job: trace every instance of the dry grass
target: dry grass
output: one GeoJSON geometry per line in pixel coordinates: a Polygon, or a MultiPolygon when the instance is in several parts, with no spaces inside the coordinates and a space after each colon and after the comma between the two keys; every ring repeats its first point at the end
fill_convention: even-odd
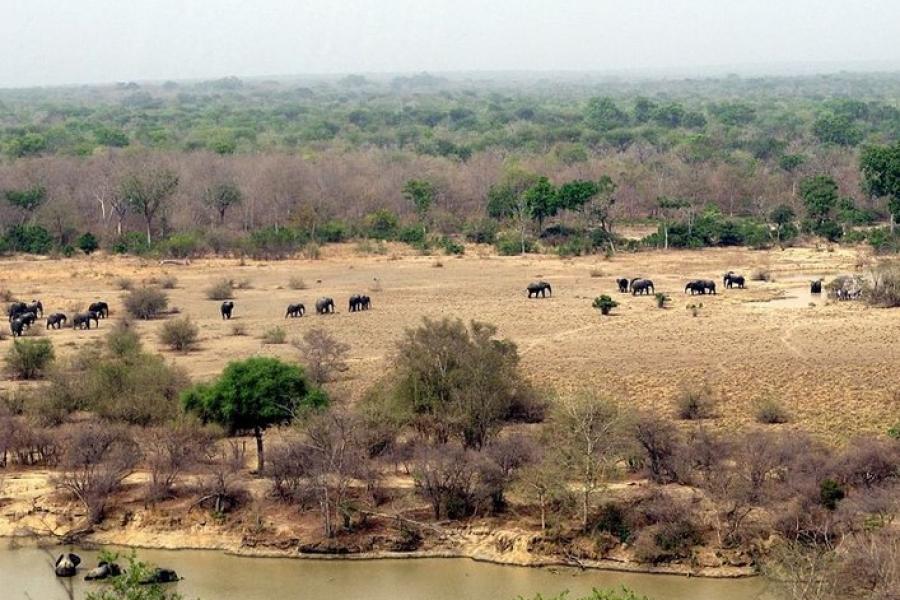
{"type": "MultiPolygon", "coordinates": [[[[228,361],[260,353],[260,335],[269,328],[283,326],[288,339],[298,338],[315,325],[354,345],[347,372],[334,385],[339,396],[355,401],[390,367],[390,357],[405,329],[417,325],[423,318],[455,317],[492,323],[518,346],[524,371],[539,388],[566,394],[587,387],[637,407],[669,414],[682,381],[707,382],[718,401],[715,418],[705,421],[707,427],[735,428],[755,424],[758,398],[775,397],[789,410],[791,426],[847,439],[863,432],[882,434],[898,421],[891,393],[900,387],[900,351],[897,309],[873,310],[852,302],[809,307],[809,280],[852,271],[856,252],[839,248],[830,253],[798,248],[764,253],[734,249],[625,254],[616,255],[616,273],[653,278],[658,290],[672,296],[674,310],[657,310],[654,298],[618,294],[613,279],[587,277],[596,257],[560,261],[555,257],[479,257],[473,251],[442,270],[432,268],[433,258],[419,257],[397,245],[386,246],[403,259],[391,261],[388,254],[363,257],[348,246],[326,246],[320,259],[261,263],[246,258],[243,268],[237,259],[197,260],[178,271],[178,288],[168,291],[171,301],[202,330],[203,345],[193,352],[166,356],[201,381],[217,375],[228,361]],[[685,281],[696,277],[718,279],[728,270],[748,272],[763,261],[778,276],[775,282],[703,297],[702,315],[696,319],[683,307],[691,300],[682,293],[685,281]],[[252,273],[254,287],[239,293],[234,321],[221,320],[218,304],[208,301],[203,293],[214,281],[238,279],[252,273]],[[338,313],[329,318],[283,319],[287,303],[303,302],[311,314],[318,296],[333,296],[338,313]],[[345,310],[348,296],[373,287],[384,284],[372,311],[352,315],[345,310]],[[553,297],[536,301],[525,298],[525,285],[539,276],[553,284],[553,297]],[[613,317],[599,320],[590,300],[604,293],[620,302],[613,317]],[[305,279],[315,290],[276,290],[292,277],[305,279]]],[[[143,280],[164,275],[163,268],[131,258],[109,257],[102,264],[82,259],[43,262],[39,271],[14,258],[0,263],[0,281],[16,281],[15,289],[41,288],[45,310],[71,312],[100,298],[110,301],[113,321],[124,313],[115,277],[143,280]]],[[[49,334],[61,360],[98,343],[112,323],[102,322],[99,330],[77,331],[66,329],[49,334]]],[[[149,349],[163,350],[157,335],[165,320],[135,323],[149,349]]],[[[289,345],[267,345],[264,353],[296,361],[295,352],[289,345]]],[[[18,382],[0,382],[0,392],[18,389],[18,382]]],[[[0,354],[12,343],[0,340],[0,354]]]]}

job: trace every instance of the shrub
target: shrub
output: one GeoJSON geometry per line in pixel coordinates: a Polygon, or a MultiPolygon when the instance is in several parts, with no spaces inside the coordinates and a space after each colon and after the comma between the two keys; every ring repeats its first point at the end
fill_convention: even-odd
{"type": "Polygon", "coordinates": [[[596,267],[590,269],[589,274],[590,278],[599,278],[604,276],[604,272],[600,269],[596,267]]]}
{"type": "Polygon", "coordinates": [[[264,344],[284,344],[286,341],[286,334],[285,329],[279,326],[275,326],[266,330],[263,334],[261,339],[264,344]]]}
{"type": "Polygon", "coordinates": [[[612,309],[618,306],[618,302],[614,301],[610,296],[604,294],[595,298],[593,302],[592,306],[600,311],[604,315],[608,315],[612,309]]]}
{"type": "Polygon", "coordinates": [[[118,277],[114,282],[117,288],[124,291],[131,291],[134,287],[134,283],[132,279],[125,277],[118,277]]]}
{"type": "Polygon", "coordinates": [[[497,236],[498,229],[498,225],[495,220],[488,218],[484,218],[479,220],[470,222],[465,225],[464,234],[467,240],[473,243],[486,244],[494,244],[497,236]]]}
{"type": "MultiPolygon", "coordinates": [[[[503,256],[513,256],[523,254],[523,243],[519,235],[515,233],[505,232],[497,236],[495,243],[498,253],[503,256]]],[[[535,246],[534,241],[526,237],[524,241],[524,253],[530,253],[535,251],[535,246]]]]}
{"type": "Polygon", "coordinates": [[[15,340],[7,353],[7,365],[13,376],[17,378],[28,380],[40,378],[55,358],[55,354],[51,341],[47,339],[31,339],[27,340],[15,340]]]}
{"type": "Polygon", "coordinates": [[[77,239],[76,244],[79,249],[87,255],[89,255],[96,251],[99,247],[99,243],[96,237],[91,232],[86,232],[77,239]]]}
{"type": "Polygon", "coordinates": [[[234,298],[234,284],[233,280],[227,279],[220,279],[209,286],[205,291],[206,297],[211,300],[225,300],[234,298]]]}
{"type": "Polygon", "coordinates": [[[129,232],[124,234],[115,240],[110,247],[110,251],[117,254],[129,254],[140,255],[148,253],[151,248],[148,244],[145,236],[139,232],[129,232]]]}
{"type": "Polygon", "coordinates": [[[184,232],[173,234],[160,244],[160,249],[167,255],[173,258],[182,259],[189,258],[203,253],[205,249],[205,245],[202,236],[199,232],[184,232]]]}
{"type": "Polygon", "coordinates": [[[194,348],[198,339],[199,329],[187,316],[182,318],[165,322],[160,331],[159,337],[161,342],[173,350],[183,352],[187,352],[194,348]]]}
{"type": "Polygon", "coordinates": [[[308,288],[308,286],[302,277],[292,276],[288,282],[288,287],[293,290],[304,290],[308,288]]]}
{"type": "Polygon", "coordinates": [[[338,243],[346,240],[348,236],[348,227],[344,222],[337,220],[330,220],[319,226],[314,235],[315,239],[322,243],[338,243]]]}
{"type": "Polygon", "coordinates": [[[5,237],[6,244],[11,251],[28,253],[33,254],[48,254],[53,247],[53,239],[50,233],[44,228],[38,225],[27,225],[15,225],[9,228],[5,237]]]}
{"type": "Polygon", "coordinates": [[[155,318],[168,307],[168,297],[161,289],[150,287],[144,287],[133,290],[126,295],[124,301],[124,306],[127,313],[135,318],[147,320],[155,318]]]}
{"type": "Polygon", "coordinates": [[[755,418],[758,423],[767,424],[780,424],[788,422],[789,418],[787,412],[780,403],[773,399],[767,399],[757,404],[755,418]]]}
{"type": "Polygon", "coordinates": [[[868,304],[881,307],[900,307],[900,263],[887,263],[876,268],[873,274],[873,282],[865,286],[864,291],[864,296],[868,304]]]}
{"type": "Polygon", "coordinates": [[[162,289],[174,289],[177,285],[177,279],[174,275],[164,274],[159,280],[159,284],[162,289]]]}
{"type": "Polygon", "coordinates": [[[424,243],[426,239],[425,231],[421,225],[410,225],[401,228],[397,236],[398,240],[404,243],[416,246],[424,243]]]}
{"type": "Polygon", "coordinates": [[[837,508],[837,504],[845,497],[845,491],[837,482],[832,479],[824,479],[820,484],[820,492],[819,499],[821,504],[826,508],[833,511],[837,508]]]}
{"type": "Polygon", "coordinates": [[[376,240],[391,240],[397,238],[398,228],[398,219],[395,213],[386,209],[381,209],[373,213],[366,215],[364,219],[365,235],[376,240]]]}
{"type": "Polygon", "coordinates": [[[694,420],[710,418],[714,415],[715,402],[713,394],[710,388],[705,385],[700,386],[688,385],[682,387],[675,399],[676,413],[679,418],[686,420],[694,420]]]}
{"type": "Polygon", "coordinates": [[[671,297],[662,292],[657,292],[654,296],[657,307],[661,309],[665,308],[667,303],[671,301],[671,297]]]}
{"type": "Polygon", "coordinates": [[[443,236],[441,239],[440,244],[447,255],[462,255],[465,251],[465,247],[448,236],[443,236]]]}
{"type": "Polygon", "coordinates": [[[315,242],[309,242],[304,245],[302,251],[303,257],[309,260],[317,260],[321,258],[321,250],[319,245],[315,242]]]}
{"type": "Polygon", "coordinates": [[[236,336],[243,336],[247,335],[246,326],[241,323],[234,323],[231,328],[231,335],[236,336]]]}
{"type": "Polygon", "coordinates": [[[895,439],[900,440],[900,422],[897,423],[887,431],[889,437],[895,439]]]}
{"type": "Polygon", "coordinates": [[[350,348],[348,344],[341,342],[322,328],[314,328],[307,331],[301,340],[296,340],[292,343],[299,351],[306,366],[307,373],[314,383],[320,384],[330,380],[334,372],[343,372],[347,370],[346,358],[350,348]]]}

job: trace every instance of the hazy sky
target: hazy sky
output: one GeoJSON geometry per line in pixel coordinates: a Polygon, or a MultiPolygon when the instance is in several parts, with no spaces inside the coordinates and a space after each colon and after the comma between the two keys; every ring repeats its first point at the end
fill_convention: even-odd
{"type": "Polygon", "coordinates": [[[238,0],[0,0],[0,87],[152,79],[174,79],[316,73],[500,70],[579,70],[686,69],[702,66],[801,63],[900,62],[900,0],[238,0]]]}

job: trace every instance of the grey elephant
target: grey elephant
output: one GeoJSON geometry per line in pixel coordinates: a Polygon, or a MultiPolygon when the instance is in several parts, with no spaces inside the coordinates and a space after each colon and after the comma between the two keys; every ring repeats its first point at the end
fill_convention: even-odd
{"type": "Polygon", "coordinates": [[[302,317],[305,313],[305,306],[301,302],[296,304],[289,304],[286,311],[285,318],[295,318],[302,317]]]}
{"type": "Polygon", "coordinates": [[[705,292],[705,286],[703,280],[690,280],[685,286],[685,293],[691,292],[689,293],[693,296],[695,293],[704,294],[705,292]]]}
{"type": "Polygon", "coordinates": [[[740,289],[745,289],[745,277],[742,275],[736,274],[732,271],[728,271],[723,277],[723,285],[727,288],[732,288],[736,285],[740,289]]]}
{"type": "Polygon", "coordinates": [[[615,281],[617,282],[618,289],[620,293],[627,293],[629,286],[629,280],[626,278],[619,278],[615,281]]]}
{"type": "Polygon", "coordinates": [[[335,307],[333,299],[329,297],[322,297],[317,300],[315,305],[317,314],[326,314],[335,312],[335,307]]]}
{"type": "Polygon", "coordinates": [[[822,292],[823,279],[819,279],[817,280],[811,281],[810,286],[810,293],[816,295],[821,294],[822,292]]]}
{"type": "Polygon", "coordinates": [[[552,298],[552,287],[548,282],[542,281],[538,281],[529,283],[526,289],[527,290],[528,298],[537,298],[539,294],[542,299],[549,294],[552,298]]]}
{"type": "Polygon", "coordinates": [[[16,318],[22,313],[28,311],[28,305],[23,302],[14,302],[9,305],[7,310],[9,321],[12,322],[16,318]]]}
{"type": "Polygon", "coordinates": [[[363,294],[361,297],[362,305],[363,310],[370,310],[371,308],[371,298],[367,295],[363,294]]]}
{"type": "Polygon", "coordinates": [[[20,318],[17,318],[10,322],[10,327],[11,333],[14,337],[18,337],[22,336],[24,332],[27,327],[26,323],[20,318]]]}
{"type": "Polygon", "coordinates": [[[83,313],[79,313],[73,316],[72,323],[73,329],[90,329],[92,319],[95,323],[95,327],[99,327],[99,318],[96,313],[90,311],[83,313]]]}
{"type": "Polygon", "coordinates": [[[356,312],[363,309],[362,306],[362,295],[358,294],[353,294],[355,295],[350,296],[348,303],[348,308],[349,312],[356,312]]]}
{"type": "Polygon", "coordinates": [[[16,320],[22,320],[29,329],[34,323],[37,319],[37,315],[33,312],[29,311],[25,311],[27,312],[20,313],[16,320]]]}
{"type": "Polygon", "coordinates": [[[122,574],[121,568],[118,564],[101,561],[96,568],[90,570],[85,576],[85,581],[97,581],[104,580],[110,577],[116,577],[122,574]]]}
{"type": "Polygon", "coordinates": [[[99,318],[108,318],[109,312],[109,307],[107,302],[103,301],[98,301],[91,304],[88,309],[89,311],[97,313],[99,318]]]}
{"type": "Polygon", "coordinates": [[[234,301],[226,301],[221,304],[220,310],[222,319],[231,319],[234,307],[234,301]]]}
{"type": "Polygon", "coordinates": [[[33,300],[31,304],[27,305],[27,311],[34,313],[38,317],[43,317],[43,305],[41,301],[37,300],[33,300]]]}
{"type": "Polygon", "coordinates": [[[81,559],[78,555],[71,553],[67,553],[59,556],[55,562],[54,567],[55,573],[57,577],[72,577],[76,574],[77,566],[81,563],[81,559]]]}
{"type": "Polygon", "coordinates": [[[142,585],[147,585],[169,583],[177,582],[180,579],[175,571],[171,569],[161,568],[156,568],[146,577],[139,582],[142,585]]]}
{"type": "Polygon", "coordinates": [[[655,293],[654,283],[651,280],[643,278],[636,278],[630,281],[630,288],[633,295],[641,295],[655,293]]]}
{"type": "Polygon", "coordinates": [[[65,324],[67,320],[67,316],[63,313],[54,313],[49,315],[46,322],[46,329],[60,329],[64,323],[65,324]]]}
{"type": "Polygon", "coordinates": [[[711,280],[701,280],[704,288],[704,294],[708,293],[713,295],[717,294],[716,289],[716,283],[711,280]]]}

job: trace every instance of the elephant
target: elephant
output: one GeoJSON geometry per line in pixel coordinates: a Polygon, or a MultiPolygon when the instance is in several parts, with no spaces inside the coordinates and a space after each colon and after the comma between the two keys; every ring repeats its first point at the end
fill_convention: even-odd
{"type": "Polygon", "coordinates": [[[361,297],[363,310],[370,310],[371,308],[371,298],[367,295],[362,295],[361,297]]]}
{"type": "Polygon", "coordinates": [[[316,307],[316,313],[322,315],[320,314],[335,313],[335,307],[333,299],[329,297],[322,297],[317,300],[315,305],[316,307]]]}
{"type": "Polygon", "coordinates": [[[73,329],[90,329],[90,323],[93,319],[96,327],[99,327],[99,318],[96,313],[90,311],[83,313],[78,313],[73,317],[72,324],[73,329]]]}
{"type": "Polygon", "coordinates": [[[105,561],[101,561],[96,568],[89,571],[85,576],[85,581],[97,581],[104,580],[110,577],[116,577],[122,574],[121,567],[115,563],[109,563],[105,561]]]}
{"type": "Polygon", "coordinates": [[[704,287],[704,294],[709,293],[715,295],[717,294],[716,289],[716,283],[711,280],[701,280],[704,287]]]}
{"type": "Polygon", "coordinates": [[[31,304],[27,306],[27,311],[34,313],[38,317],[43,317],[43,306],[41,301],[37,300],[33,300],[31,304]]]}
{"type": "Polygon", "coordinates": [[[28,305],[23,302],[14,302],[9,305],[8,310],[9,321],[12,322],[16,318],[22,313],[28,311],[28,305]]]}
{"type": "Polygon", "coordinates": [[[231,319],[234,306],[234,301],[226,301],[221,304],[220,310],[222,319],[231,319]]]}
{"type": "Polygon", "coordinates": [[[729,271],[724,275],[723,280],[723,285],[727,288],[733,288],[736,284],[739,289],[745,289],[745,279],[743,275],[739,275],[734,273],[733,271],[729,271]]]}
{"type": "Polygon", "coordinates": [[[823,279],[819,279],[817,280],[811,281],[810,286],[810,293],[815,295],[822,294],[822,289],[823,279]]]}
{"type": "Polygon", "coordinates": [[[296,304],[289,304],[286,311],[285,318],[292,317],[290,318],[301,317],[305,314],[305,306],[301,302],[296,304]]]}
{"type": "Polygon", "coordinates": [[[635,278],[630,283],[630,288],[633,295],[639,295],[655,293],[654,283],[649,279],[635,278]]]}
{"type": "Polygon", "coordinates": [[[359,294],[353,294],[349,299],[349,306],[348,308],[349,312],[355,312],[363,309],[362,306],[362,296],[359,294]]]}
{"type": "Polygon", "coordinates": [[[139,582],[142,585],[150,585],[176,582],[180,579],[175,571],[171,569],[160,568],[156,568],[146,577],[139,582]]]}
{"type": "Polygon", "coordinates": [[[72,553],[60,555],[55,562],[54,568],[57,577],[73,577],[76,573],[77,566],[80,564],[81,560],[79,556],[72,553]]]}
{"type": "Polygon", "coordinates": [[[622,293],[627,293],[629,286],[629,280],[626,278],[620,278],[616,280],[619,292],[622,293]]]}
{"type": "Polygon", "coordinates": [[[23,321],[28,328],[29,328],[33,325],[37,318],[36,314],[34,312],[26,311],[27,312],[20,313],[16,320],[23,321]]]}
{"type": "Polygon", "coordinates": [[[20,318],[17,318],[10,322],[10,329],[13,337],[19,337],[23,335],[24,331],[27,327],[26,323],[20,318]]]}
{"type": "Polygon", "coordinates": [[[539,293],[543,299],[548,293],[552,298],[552,288],[550,284],[544,281],[536,281],[528,284],[527,289],[528,298],[537,298],[539,293]]]}
{"type": "Polygon", "coordinates": [[[104,301],[93,302],[89,307],[88,310],[97,314],[99,318],[108,318],[109,312],[109,308],[108,304],[104,301]]]}
{"type": "Polygon", "coordinates": [[[63,313],[53,313],[47,318],[46,327],[48,329],[60,329],[64,323],[65,324],[67,320],[67,316],[63,313]]]}
{"type": "Polygon", "coordinates": [[[704,294],[706,289],[703,280],[691,280],[686,284],[685,289],[686,294],[689,290],[691,295],[694,295],[695,293],[704,294]]]}

